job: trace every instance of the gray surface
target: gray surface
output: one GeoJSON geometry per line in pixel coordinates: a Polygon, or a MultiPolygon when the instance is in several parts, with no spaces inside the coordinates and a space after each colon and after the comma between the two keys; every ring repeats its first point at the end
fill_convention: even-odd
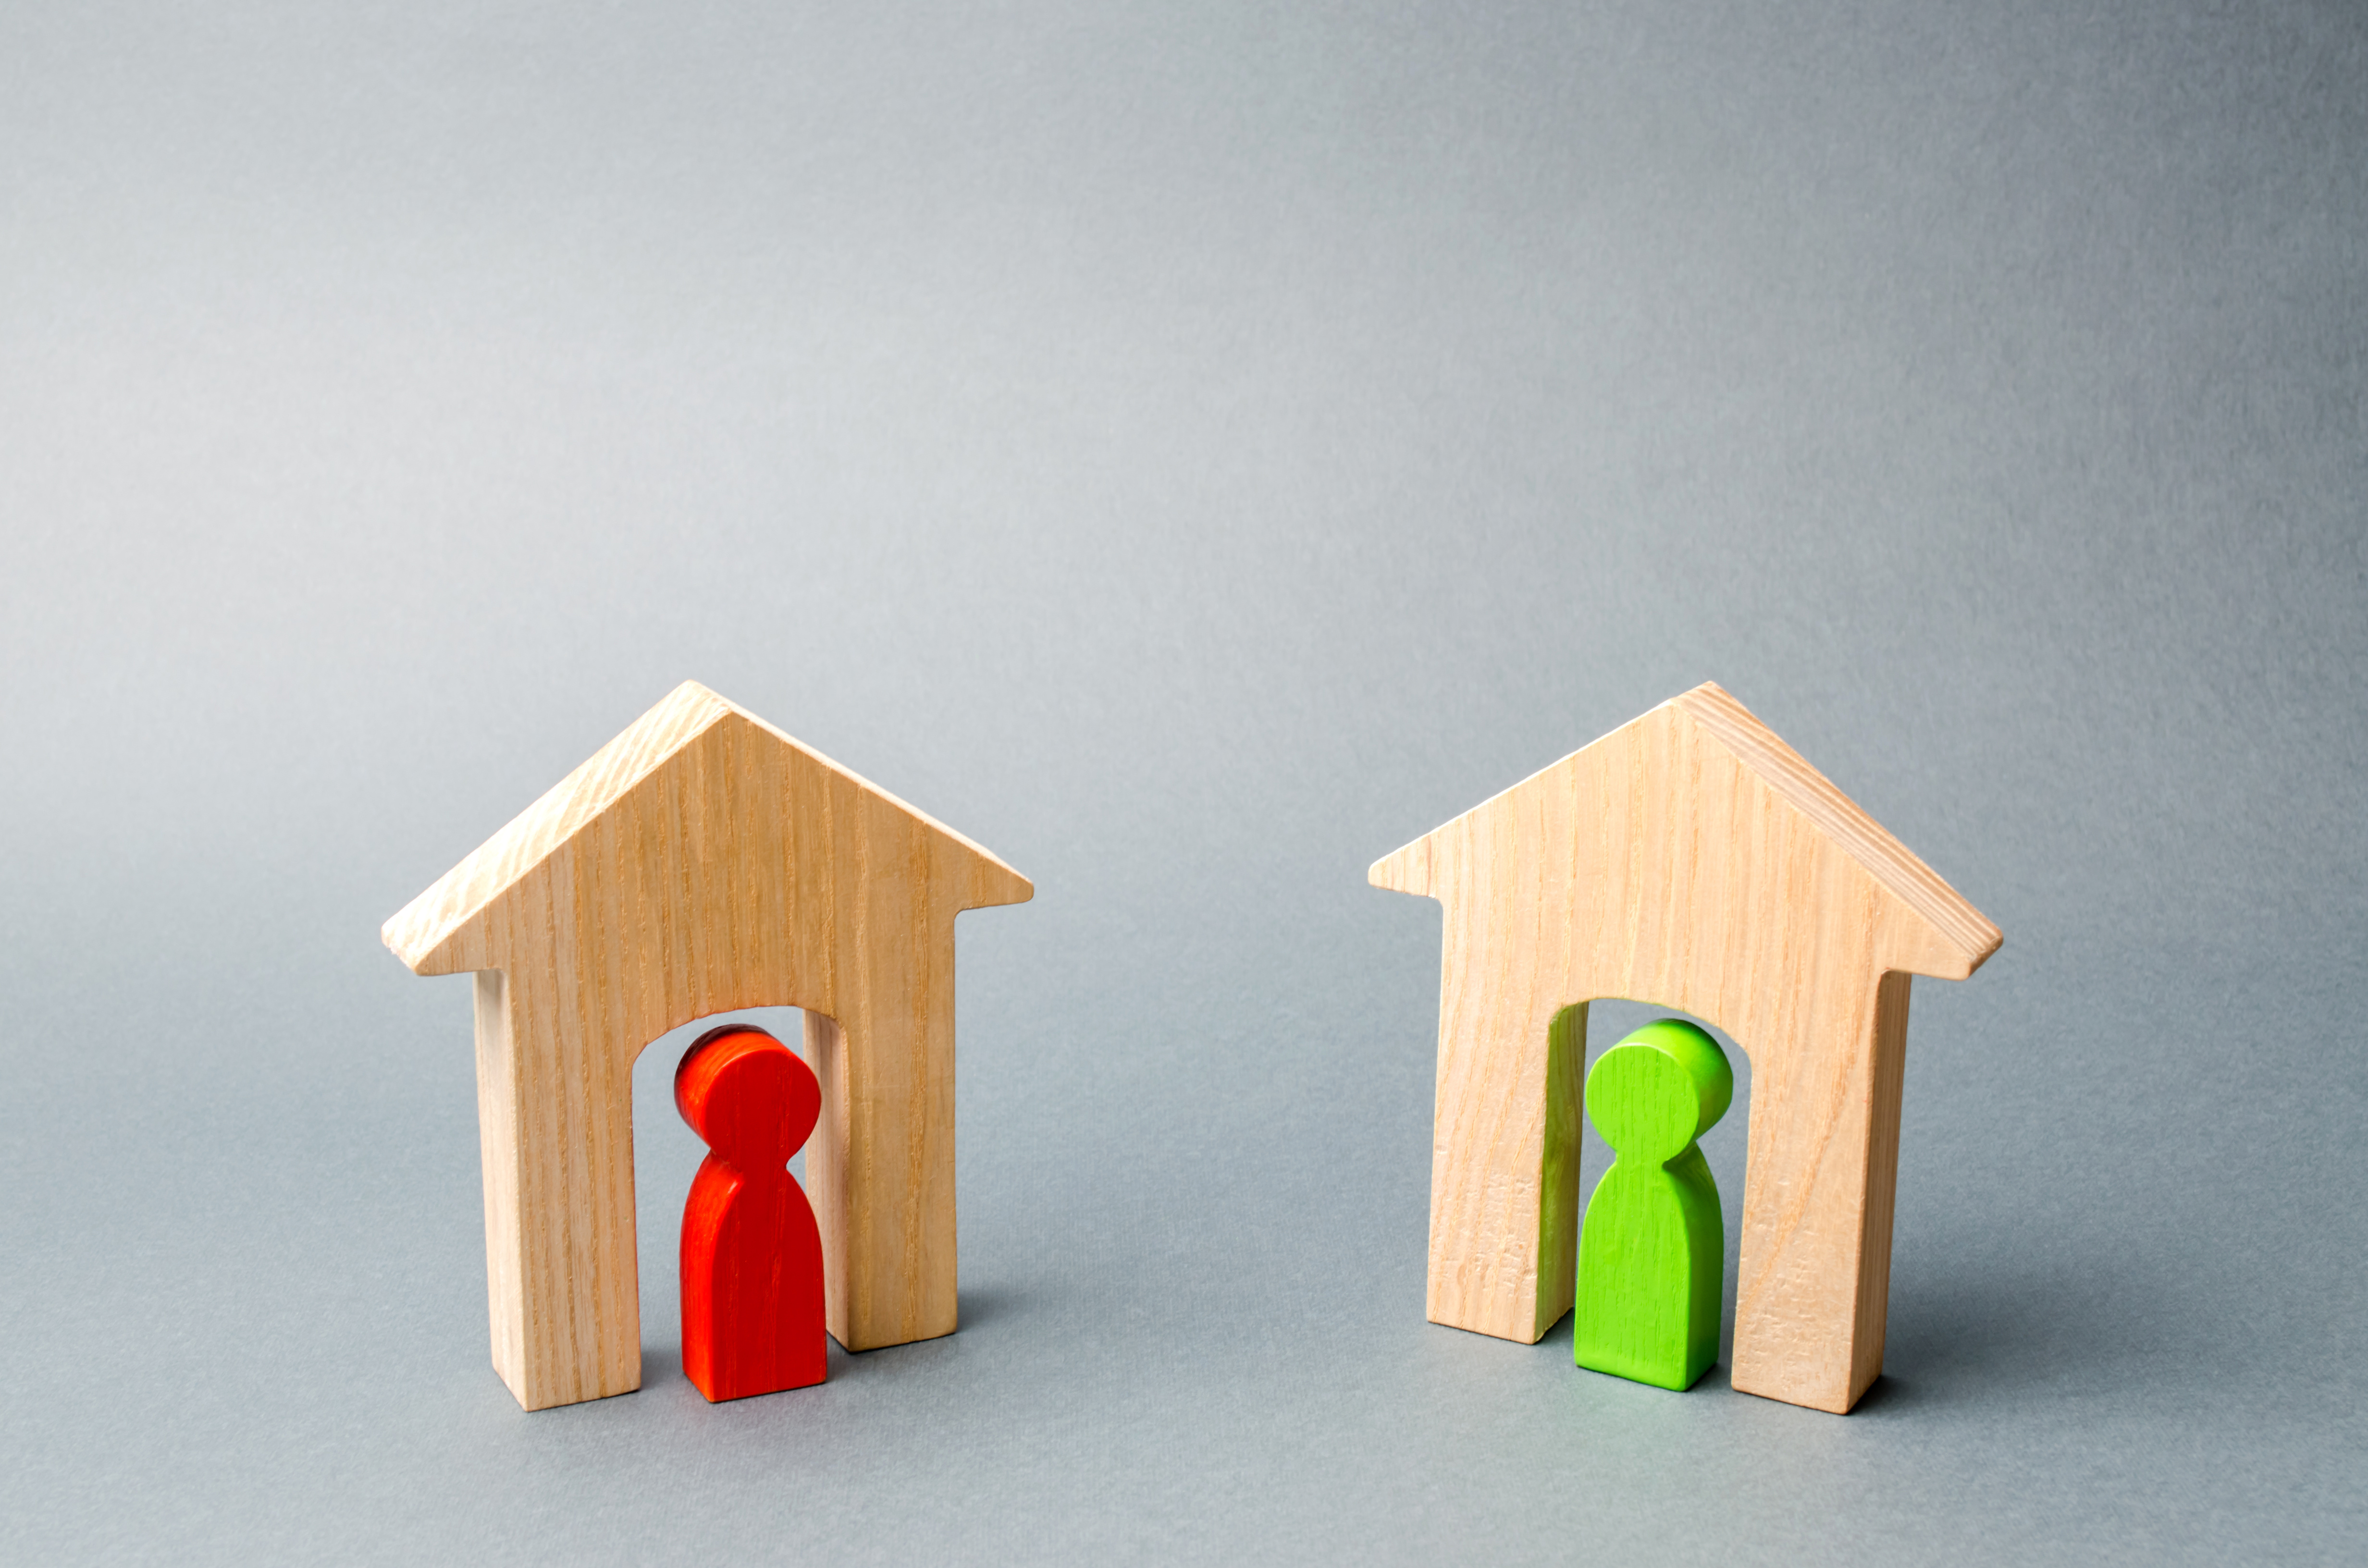
{"type": "MultiPolygon", "coordinates": [[[[14,1561],[2337,1561],[2362,1534],[2368,847],[2368,20],[2342,6],[1264,8],[603,6],[74,6],[18,2],[0,20],[0,1551],[14,1561]],[[1369,860],[1702,677],[1721,680],[2005,927],[2007,947],[1972,983],[1916,991],[1885,1380],[1844,1420],[1705,1386],[1680,1397],[1573,1371],[1566,1329],[1533,1350],[1425,1325],[1421,1307],[1438,912],[1362,883],[1369,860]],[[961,951],[962,1333],[835,1363],[821,1391],[710,1410],[679,1378],[669,1248],[696,1152],[663,1097],[671,1040],[639,1073],[646,1389],[527,1418],[488,1370],[466,984],[413,979],[376,941],[379,922],[674,684],[692,674],[981,839],[1038,881],[1034,904],[965,916],[961,951]]],[[[1741,1186],[1742,1101],[1711,1152],[1731,1207],[1741,1186]]]]}

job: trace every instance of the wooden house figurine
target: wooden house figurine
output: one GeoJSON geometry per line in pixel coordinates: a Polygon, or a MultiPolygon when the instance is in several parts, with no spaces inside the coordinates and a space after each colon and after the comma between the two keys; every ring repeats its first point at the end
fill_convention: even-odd
{"type": "Polygon", "coordinates": [[[851,1351],[944,1335],[956,1327],[954,1144],[954,918],[961,910],[1028,901],[1032,884],[989,852],[696,683],[684,683],[386,924],[383,940],[416,974],[474,971],[476,1058],[494,1366],[524,1407],[532,1410],[628,1392],[641,1382],[631,1074],[643,1048],[669,1029],[713,1014],[779,1005],[805,1009],[805,1042],[825,1101],[807,1154],[807,1182],[824,1242],[827,1327],[851,1351]]]}
{"type": "Polygon", "coordinates": [[[1681,1009],[1724,1028],[1751,1060],[1748,1150],[1731,1379],[1736,1389],[1837,1413],[1849,1410],[1882,1369],[1910,976],[1965,979],[2001,944],[1998,929],[1722,688],[1706,683],[1618,729],[1374,864],[1372,884],[1440,900],[1444,919],[1428,1288],[1431,1321],[1533,1344],[1571,1308],[1580,1191],[1577,1156],[1587,1004],[1594,998],[1629,998],[1681,1009]]]}

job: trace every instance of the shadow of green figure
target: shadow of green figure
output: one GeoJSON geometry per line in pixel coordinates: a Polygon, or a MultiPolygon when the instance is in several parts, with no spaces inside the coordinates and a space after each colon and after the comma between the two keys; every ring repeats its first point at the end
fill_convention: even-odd
{"type": "Polygon", "coordinates": [[[1589,1199],[1581,1232],[1574,1315],[1575,1360],[1578,1366],[1673,1390],[1688,1389],[1709,1369],[1717,1355],[1724,1267],[1724,1224],[1716,1185],[1696,1141],[1723,1117],[1734,1096],[1732,1069],[1719,1045],[1699,1028],[1679,1019],[1661,1019],[1637,1030],[1603,1053],[1586,1078],[1583,1099],[1588,1118],[1618,1155],[1589,1199]]]}

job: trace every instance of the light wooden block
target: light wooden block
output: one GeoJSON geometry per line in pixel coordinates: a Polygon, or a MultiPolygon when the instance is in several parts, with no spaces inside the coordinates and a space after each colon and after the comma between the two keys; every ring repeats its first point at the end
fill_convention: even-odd
{"type": "Polygon", "coordinates": [[[851,1351],[942,1335],[956,1328],[954,1145],[954,916],[962,910],[1029,900],[1032,884],[982,847],[695,683],[685,683],[387,923],[384,941],[417,974],[474,971],[477,1065],[494,1364],[522,1405],[532,1410],[627,1392],[641,1382],[631,1069],[643,1047],[671,1028],[714,1014],[781,1005],[806,1009],[806,1043],[825,1096],[820,1124],[807,1148],[808,1185],[823,1235],[828,1328],[851,1351]]]}
{"type": "Polygon", "coordinates": [[[1615,996],[1667,1006],[1713,1022],[1748,1053],[1752,1073],[1732,1383],[1748,1392],[1839,1414],[1855,1403],[1882,1368],[1910,976],[1965,979],[2001,944],[1998,928],[1718,686],[1706,684],[1654,710],[1375,863],[1372,884],[1440,900],[1444,919],[1428,1295],[1431,1321],[1530,1344],[1571,1308],[1578,1208],[1578,1124],[1586,1002],[1615,996]]]}

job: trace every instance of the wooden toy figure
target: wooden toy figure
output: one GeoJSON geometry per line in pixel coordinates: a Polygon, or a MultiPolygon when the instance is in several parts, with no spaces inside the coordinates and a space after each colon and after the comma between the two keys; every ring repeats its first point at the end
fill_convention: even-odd
{"type": "Polygon", "coordinates": [[[711,1403],[819,1384],[826,1376],[824,1262],[819,1227],[804,1191],[785,1166],[814,1128],[823,1103],[818,1080],[804,1062],[771,1035],[747,1026],[725,1026],[704,1034],[685,1055],[675,1076],[675,1096],[682,1116],[712,1149],[693,1181],[684,1214],[680,1254],[683,1358],[686,1374],[711,1403]]]}
{"type": "Polygon", "coordinates": [[[1731,1067],[1716,1041],[1691,1023],[1671,1018],[1646,1025],[1605,1052],[1587,1076],[1583,1099],[1589,1119],[1617,1155],[1590,1199],[1581,1229],[1574,1312],[1575,1359],[1578,1366],[1673,1390],[1689,1389],[1717,1358],[1725,1241],[1718,1189],[1697,1142],[1728,1109],[1734,1087],[1731,1067]]]}

